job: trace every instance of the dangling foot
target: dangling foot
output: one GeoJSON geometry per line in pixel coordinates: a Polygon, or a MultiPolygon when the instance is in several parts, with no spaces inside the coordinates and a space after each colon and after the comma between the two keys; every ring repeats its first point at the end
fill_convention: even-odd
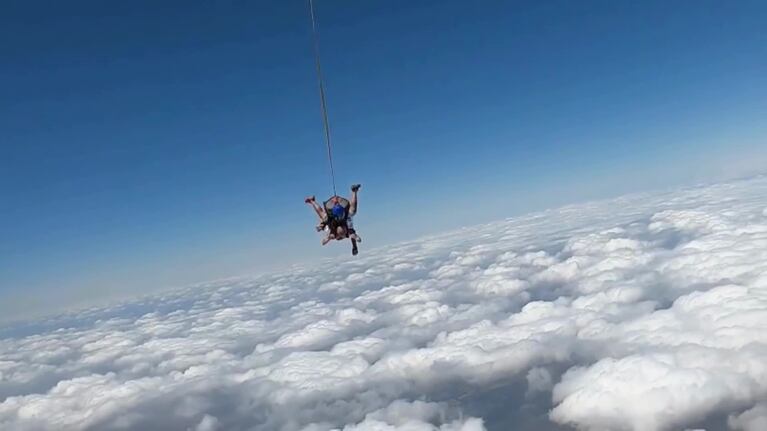
{"type": "Polygon", "coordinates": [[[360,189],[361,185],[362,184],[355,184],[351,186],[351,190],[352,192],[356,192],[360,189]]]}
{"type": "Polygon", "coordinates": [[[309,204],[315,201],[315,196],[311,195],[313,196],[308,197],[305,199],[305,203],[309,204]]]}
{"type": "Polygon", "coordinates": [[[352,255],[355,256],[358,254],[358,248],[355,243],[352,249],[352,255]]]}

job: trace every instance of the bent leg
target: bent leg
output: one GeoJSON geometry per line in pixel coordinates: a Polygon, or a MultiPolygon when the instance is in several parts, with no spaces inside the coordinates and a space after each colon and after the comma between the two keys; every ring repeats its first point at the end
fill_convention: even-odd
{"type": "Polygon", "coordinates": [[[362,242],[361,238],[360,238],[355,229],[353,223],[353,218],[350,216],[347,220],[348,234],[349,238],[353,239],[357,242],[362,242]]]}
{"type": "Polygon", "coordinates": [[[312,200],[307,200],[306,202],[311,205],[320,220],[320,222],[325,222],[327,218],[327,216],[324,209],[318,205],[314,199],[310,199],[312,200]]]}
{"type": "Polygon", "coordinates": [[[359,185],[356,185],[352,186],[352,193],[350,203],[349,214],[350,216],[354,216],[356,214],[358,205],[358,191],[360,186],[359,185]]]}

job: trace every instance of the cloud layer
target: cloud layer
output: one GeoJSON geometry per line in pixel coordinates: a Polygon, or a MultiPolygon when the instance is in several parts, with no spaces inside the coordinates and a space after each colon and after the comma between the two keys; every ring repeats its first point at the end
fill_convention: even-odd
{"type": "Polygon", "coordinates": [[[0,341],[0,430],[226,430],[323,431],[404,430],[473,431],[503,429],[665,430],[690,428],[763,430],[767,419],[767,177],[566,207],[411,242],[312,268],[297,268],[289,273],[220,282],[4,329],[0,341]]]}

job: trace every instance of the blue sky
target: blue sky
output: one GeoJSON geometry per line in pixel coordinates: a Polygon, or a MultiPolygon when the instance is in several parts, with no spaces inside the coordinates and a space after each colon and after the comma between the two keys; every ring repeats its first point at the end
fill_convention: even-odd
{"type": "MultiPolygon", "coordinates": [[[[0,148],[0,311],[13,318],[215,278],[271,269],[348,253],[348,244],[320,248],[312,214],[301,201],[306,194],[328,195],[329,187],[306,4],[302,1],[138,2],[11,2],[0,18],[3,60],[0,76],[0,148]]],[[[767,6],[762,2],[630,2],[380,1],[348,2],[317,0],[323,64],[326,77],[339,188],[345,191],[352,182],[363,182],[358,226],[366,248],[569,202],[749,174],[766,170],[767,104],[767,6]]]]}

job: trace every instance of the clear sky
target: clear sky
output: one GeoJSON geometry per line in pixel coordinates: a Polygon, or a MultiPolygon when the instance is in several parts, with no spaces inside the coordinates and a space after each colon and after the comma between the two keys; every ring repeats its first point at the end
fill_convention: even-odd
{"type": "MultiPolygon", "coordinates": [[[[320,248],[312,214],[302,202],[306,194],[330,194],[306,3],[302,1],[97,2],[11,1],[0,15],[0,197],[0,310],[7,319],[231,275],[263,271],[350,252],[346,243],[320,248]]],[[[561,1],[542,2],[422,0],[353,1],[317,0],[339,188],[345,192],[353,181],[363,183],[357,225],[363,238],[362,251],[406,238],[561,204],[643,190],[751,174],[767,169],[767,3],[760,1],[561,1]]]]}

